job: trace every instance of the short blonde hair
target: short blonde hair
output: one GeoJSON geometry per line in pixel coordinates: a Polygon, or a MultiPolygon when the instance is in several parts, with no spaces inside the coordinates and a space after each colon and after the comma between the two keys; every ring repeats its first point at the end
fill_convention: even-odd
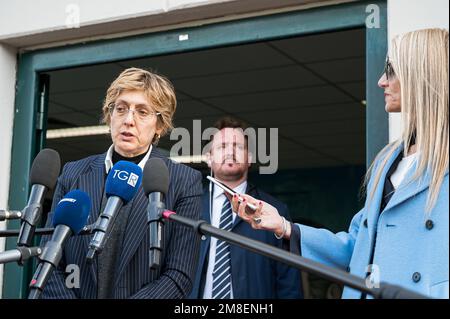
{"type": "Polygon", "coordinates": [[[140,68],[128,68],[121,73],[111,84],[107,91],[103,104],[103,115],[102,122],[110,126],[111,117],[110,108],[115,102],[119,95],[124,91],[133,90],[143,91],[148,98],[154,111],[160,113],[157,119],[157,128],[161,130],[161,136],[163,136],[173,128],[173,116],[176,110],[177,102],[174,88],[172,84],[168,79],[161,75],[156,74],[140,68]]]}

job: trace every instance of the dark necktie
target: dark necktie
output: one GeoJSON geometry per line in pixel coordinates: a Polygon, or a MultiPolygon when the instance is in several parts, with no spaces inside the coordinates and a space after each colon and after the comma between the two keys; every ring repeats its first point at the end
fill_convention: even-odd
{"type": "MultiPolygon", "coordinates": [[[[231,269],[230,250],[230,246],[226,241],[217,240],[216,248],[215,261],[213,273],[212,298],[215,299],[231,299],[231,269]]],[[[226,198],[222,208],[219,228],[229,231],[231,230],[233,223],[231,204],[229,200],[226,198]]]]}

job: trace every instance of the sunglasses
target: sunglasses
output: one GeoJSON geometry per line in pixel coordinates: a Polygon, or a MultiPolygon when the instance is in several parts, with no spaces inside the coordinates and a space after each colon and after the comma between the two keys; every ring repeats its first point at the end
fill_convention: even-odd
{"type": "Polygon", "coordinates": [[[391,78],[395,77],[395,72],[389,59],[389,57],[387,57],[386,60],[383,72],[386,76],[386,79],[389,80],[391,78]]]}

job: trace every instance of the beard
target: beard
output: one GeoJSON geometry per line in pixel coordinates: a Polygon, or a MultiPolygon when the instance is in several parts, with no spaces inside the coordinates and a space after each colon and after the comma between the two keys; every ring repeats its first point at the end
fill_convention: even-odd
{"type": "MultiPolygon", "coordinates": [[[[217,178],[224,181],[236,181],[244,177],[247,173],[248,168],[247,165],[237,164],[239,165],[233,168],[232,169],[227,166],[230,165],[226,163],[221,165],[219,169],[217,169],[214,173],[217,178]]],[[[235,162],[233,165],[237,165],[235,162]]]]}

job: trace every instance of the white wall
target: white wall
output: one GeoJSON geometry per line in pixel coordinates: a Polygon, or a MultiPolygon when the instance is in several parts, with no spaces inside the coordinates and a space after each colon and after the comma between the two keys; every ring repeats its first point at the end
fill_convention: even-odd
{"type": "MultiPolygon", "coordinates": [[[[396,35],[415,30],[435,27],[449,29],[449,0],[388,0],[388,38],[391,39],[396,35]]],[[[389,140],[393,141],[401,136],[402,128],[400,114],[389,114],[389,140]]]]}
{"type": "Polygon", "coordinates": [[[77,16],[79,16],[79,25],[83,26],[101,23],[104,22],[157,14],[183,8],[233,1],[233,0],[132,0],[130,6],[130,1],[114,0],[42,0],[38,1],[22,0],[8,1],[7,10],[0,10],[0,39],[4,39],[29,34],[39,33],[63,29],[73,26],[77,16]],[[11,16],[20,17],[16,19],[11,19],[11,16]]]}
{"type": "MultiPolygon", "coordinates": [[[[14,108],[15,88],[16,66],[16,51],[12,48],[0,44],[0,74],[0,86],[1,90],[0,99],[0,149],[1,153],[0,160],[0,209],[7,209],[8,199],[10,174],[11,148],[14,108]]],[[[3,270],[3,266],[0,264],[0,299],[2,294],[3,270]]],[[[3,251],[5,243],[4,239],[0,238],[0,251],[3,251]]],[[[0,230],[5,229],[5,222],[0,222],[0,230]]]]}
{"type": "Polygon", "coordinates": [[[175,27],[196,25],[233,19],[247,15],[251,16],[283,11],[295,9],[301,9],[345,2],[358,1],[356,0],[286,0],[280,1],[264,0],[133,0],[128,2],[116,0],[97,0],[93,1],[85,0],[16,0],[8,2],[8,6],[0,7],[0,42],[19,48],[38,48],[64,45],[68,43],[76,43],[114,37],[119,37],[170,29],[175,27]]]}

